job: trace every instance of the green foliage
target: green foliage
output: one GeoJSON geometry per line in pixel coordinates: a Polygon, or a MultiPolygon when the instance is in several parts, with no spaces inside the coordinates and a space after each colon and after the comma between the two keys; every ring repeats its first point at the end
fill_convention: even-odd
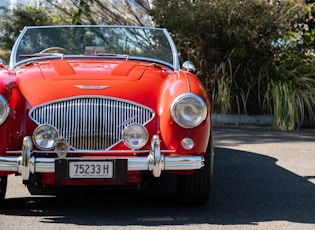
{"type": "Polygon", "coordinates": [[[227,63],[222,63],[218,66],[214,67],[213,75],[212,76],[213,82],[208,84],[213,86],[211,91],[212,95],[211,96],[213,104],[217,106],[216,108],[212,108],[213,111],[217,110],[224,114],[229,114],[236,110],[239,113],[243,112],[247,115],[247,109],[246,111],[248,97],[250,92],[251,86],[248,85],[248,87],[243,89],[238,86],[234,80],[236,75],[239,68],[234,71],[231,63],[228,59],[227,63]],[[235,103],[232,102],[235,101],[235,103]]]}
{"type": "Polygon", "coordinates": [[[30,4],[28,4],[23,7],[19,7],[15,9],[11,12],[11,11],[5,9],[4,14],[0,18],[0,25],[2,29],[0,39],[1,58],[8,61],[9,57],[9,51],[12,47],[20,32],[25,26],[41,25],[45,25],[54,24],[53,19],[50,15],[45,8],[35,8],[30,4]]]}
{"type": "Polygon", "coordinates": [[[150,0],[119,0],[114,1],[94,0],[64,0],[62,4],[58,4],[55,0],[47,0],[47,2],[64,14],[71,18],[71,24],[114,24],[118,25],[122,24],[129,25],[151,25],[148,14],[150,4],[150,0]]]}
{"type": "Polygon", "coordinates": [[[294,129],[303,123],[303,119],[309,119],[314,121],[314,113],[315,109],[314,98],[315,88],[313,84],[315,73],[310,67],[314,62],[314,50],[315,34],[313,17],[315,10],[314,5],[306,5],[302,2],[297,0],[278,1],[249,0],[240,1],[236,0],[225,1],[219,0],[208,1],[204,0],[195,1],[185,0],[159,0],[154,2],[156,7],[151,13],[154,20],[159,27],[167,27],[171,32],[180,50],[182,60],[191,59],[199,70],[198,75],[206,85],[212,98],[213,108],[213,113],[270,114],[274,116],[275,126],[284,129],[294,129]]]}
{"type": "Polygon", "coordinates": [[[265,92],[265,101],[268,106],[271,107],[272,114],[274,115],[274,126],[286,130],[292,130],[297,128],[307,120],[307,122],[315,122],[315,77],[315,68],[313,64],[303,63],[297,63],[295,67],[291,66],[283,66],[280,68],[276,79],[270,79],[269,86],[265,92]]]}
{"type": "MultiPolygon", "coordinates": [[[[257,99],[256,90],[252,87],[248,92],[248,86],[252,86],[256,84],[262,63],[269,68],[273,68],[273,60],[272,43],[279,35],[280,31],[278,10],[275,6],[268,4],[264,1],[254,0],[237,1],[239,0],[225,1],[218,0],[210,1],[199,1],[195,3],[188,0],[184,1],[180,0],[171,1],[163,0],[155,1],[156,7],[152,12],[153,18],[157,25],[163,27],[167,27],[171,32],[179,48],[182,57],[182,61],[189,59],[194,62],[199,72],[199,77],[205,82],[210,82],[214,84],[208,86],[211,95],[215,89],[216,81],[221,81],[221,76],[214,74],[216,66],[231,65],[230,71],[234,82],[231,86],[234,93],[231,99],[231,104],[237,103],[239,93],[233,90],[238,90],[242,91],[243,99],[249,98],[257,99]]],[[[259,114],[263,112],[255,103],[251,103],[241,109],[245,114],[247,110],[253,114],[259,114]]],[[[214,112],[220,112],[221,104],[217,107],[215,102],[214,112]]],[[[229,112],[237,112],[242,105],[235,105],[235,110],[229,112]]]]}
{"type": "MultiPolygon", "coordinates": [[[[219,110],[224,114],[228,114],[232,112],[232,106],[231,102],[232,94],[232,86],[233,82],[232,69],[230,62],[227,68],[225,63],[221,63],[219,66],[215,66],[213,75],[216,80],[210,84],[215,86],[213,90],[212,91],[212,102],[213,100],[218,107],[219,105],[219,110]]],[[[214,110],[214,108],[211,109],[214,110]]]]}
{"type": "Polygon", "coordinates": [[[91,12],[90,5],[88,4],[93,4],[93,0],[80,0],[79,2],[79,6],[76,12],[75,11],[72,17],[72,24],[77,24],[79,19],[83,12],[87,12],[89,15],[91,12]]]}

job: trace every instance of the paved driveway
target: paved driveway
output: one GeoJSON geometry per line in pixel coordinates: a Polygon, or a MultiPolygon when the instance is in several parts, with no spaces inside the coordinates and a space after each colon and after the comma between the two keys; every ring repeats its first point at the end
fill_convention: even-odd
{"type": "Polygon", "coordinates": [[[211,208],[217,215],[221,211],[226,218],[214,218],[212,223],[222,225],[254,225],[263,226],[267,225],[266,229],[315,229],[315,130],[302,130],[294,132],[285,132],[273,130],[266,128],[216,128],[216,161],[212,204],[211,208]]]}

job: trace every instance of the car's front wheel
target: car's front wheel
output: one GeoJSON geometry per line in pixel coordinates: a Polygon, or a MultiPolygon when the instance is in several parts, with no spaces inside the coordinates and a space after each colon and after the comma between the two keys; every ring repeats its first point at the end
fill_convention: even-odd
{"type": "Polygon", "coordinates": [[[207,204],[210,196],[210,190],[213,171],[213,159],[214,161],[213,144],[212,135],[210,135],[210,139],[208,145],[205,155],[204,167],[200,169],[195,171],[192,175],[178,175],[178,199],[181,204],[190,205],[194,205],[198,206],[207,204]]]}
{"type": "Polygon", "coordinates": [[[0,179],[0,203],[4,200],[6,192],[7,186],[7,176],[1,176],[0,179]]]}

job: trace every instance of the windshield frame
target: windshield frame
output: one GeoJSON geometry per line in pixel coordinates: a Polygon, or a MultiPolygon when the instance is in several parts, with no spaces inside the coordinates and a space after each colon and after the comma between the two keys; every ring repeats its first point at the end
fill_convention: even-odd
{"type": "Polygon", "coordinates": [[[179,61],[179,55],[173,40],[167,29],[163,28],[159,28],[140,26],[129,26],[107,25],[54,25],[52,26],[27,26],[22,30],[13,47],[10,58],[10,62],[9,67],[12,69],[17,68],[18,66],[43,60],[52,59],[92,59],[90,58],[99,59],[126,59],[126,55],[128,59],[145,61],[152,62],[168,66],[174,70],[179,70],[180,66],[179,61]],[[172,62],[164,61],[160,59],[141,56],[132,56],[121,54],[115,54],[89,55],[72,55],[74,54],[68,55],[66,54],[62,55],[58,54],[54,55],[41,56],[35,57],[37,56],[27,58],[23,60],[17,60],[18,50],[20,46],[22,40],[27,31],[31,29],[49,29],[49,28],[53,29],[64,28],[96,28],[122,29],[146,30],[153,31],[151,30],[159,31],[163,33],[168,43],[171,53],[172,57],[172,62]]]}

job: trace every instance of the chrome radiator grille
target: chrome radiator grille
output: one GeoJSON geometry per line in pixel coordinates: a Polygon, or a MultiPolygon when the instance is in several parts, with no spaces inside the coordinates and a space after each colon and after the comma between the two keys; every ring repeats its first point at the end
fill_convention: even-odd
{"type": "Polygon", "coordinates": [[[139,104],[131,103],[127,101],[119,100],[113,98],[101,97],[88,97],[80,98],[77,97],[73,98],[68,98],[61,101],[55,101],[35,107],[29,113],[30,118],[39,125],[44,124],[49,124],[58,129],[60,135],[68,140],[72,149],[79,150],[105,150],[121,140],[123,129],[130,124],[135,123],[141,124],[143,125],[147,123],[153,118],[154,114],[152,110],[139,104]]]}

